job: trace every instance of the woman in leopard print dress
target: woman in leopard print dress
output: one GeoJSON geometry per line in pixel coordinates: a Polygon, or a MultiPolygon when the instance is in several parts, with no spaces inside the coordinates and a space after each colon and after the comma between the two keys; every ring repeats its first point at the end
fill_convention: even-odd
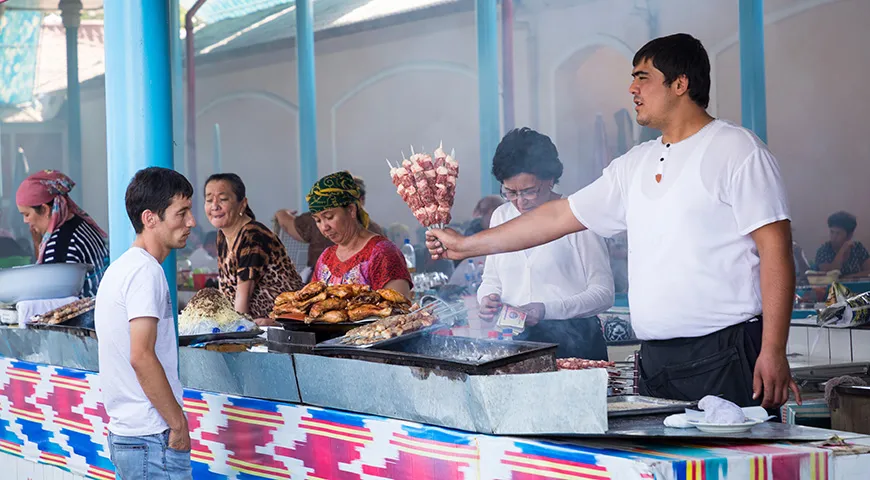
{"type": "Polygon", "coordinates": [[[303,283],[280,240],[268,227],[256,221],[254,213],[248,205],[244,184],[237,174],[214,174],[205,183],[205,212],[211,224],[219,230],[217,241],[220,291],[232,302],[238,312],[250,314],[259,325],[273,325],[274,321],[267,317],[273,308],[275,299],[281,293],[301,289],[303,283]]]}

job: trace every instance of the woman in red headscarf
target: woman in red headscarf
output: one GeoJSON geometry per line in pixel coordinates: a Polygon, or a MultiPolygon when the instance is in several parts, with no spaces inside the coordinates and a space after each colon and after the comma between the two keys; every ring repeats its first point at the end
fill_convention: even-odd
{"type": "Polygon", "coordinates": [[[94,269],[87,277],[82,292],[83,297],[95,296],[102,276],[109,263],[109,254],[106,234],[87,213],[82,210],[68,195],[75,184],[69,177],[57,171],[45,170],[29,176],[19,187],[16,194],[16,203],[25,223],[29,225],[31,232],[41,238],[38,250],[37,263],[80,263],[93,265],[94,269]]]}

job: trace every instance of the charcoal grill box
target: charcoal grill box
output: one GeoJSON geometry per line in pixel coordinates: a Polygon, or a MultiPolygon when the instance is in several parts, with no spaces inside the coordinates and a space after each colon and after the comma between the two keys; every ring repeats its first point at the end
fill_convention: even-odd
{"type": "MultiPolygon", "coordinates": [[[[372,350],[337,354],[294,354],[297,379],[303,403],[489,434],[521,435],[602,434],[608,429],[606,399],[608,378],[605,369],[514,374],[491,374],[509,371],[526,370],[530,366],[541,369],[554,363],[553,353],[538,354],[551,348],[534,344],[540,350],[526,349],[527,357],[514,355],[507,361],[477,362],[478,366],[489,363],[486,367],[472,372],[462,371],[456,365],[424,355],[410,355],[405,352],[389,352],[384,355],[372,350]],[[415,365],[396,364],[405,361],[415,365]]],[[[443,340],[428,341],[430,347],[443,340]]]]}

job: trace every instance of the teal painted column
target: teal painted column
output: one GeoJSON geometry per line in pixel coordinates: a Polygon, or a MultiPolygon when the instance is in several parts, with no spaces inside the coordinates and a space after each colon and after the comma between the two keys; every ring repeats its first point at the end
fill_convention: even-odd
{"type": "Polygon", "coordinates": [[[222,161],[222,153],[221,136],[220,125],[217,123],[214,124],[213,139],[213,173],[215,174],[223,172],[222,161]]]}
{"type": "Polygon", "coordinates": [[[316,107],[316,85],[314,39],[313,8],[313,0],[296,0],[296,33],[299,118],[300,185],[300,211],[308,210],[305,196],[312,186],[318,179],[316,107]]]}
{"type": "Polygon", "coordinates": [[[185,135],[184,112],[185,105],[183,80],[184,76],[183,65],[183,43],[180,36],[181,26],[181,21],[179,0],[169,0],[170,16],[170,50],[172,81],[173,127],[173,134],[174,140],[173,149],[175,170],[185,175],[185,135]]]}
{"type": "Polygon", "coordinates": [[[751,129],[762,141],[767,142],[766,89],[765,82],[764,22],[763,15],[763,0],[739,0],[739,44],[742,124],[746,128],[751,129]]]}
{"type": "MultiPolygon", "coordinates": [[[[109,227],[111,259],[115,260],[132,245],[135,234],[126,213],[125,202],[126,187],[137,170],[153,166],[173,168],[173,110],[170,63],[170,35],[169,0],[125,0],[106,2],[104,7],[105,55],[106,71],[105,80],[107,134],[109,227]]],[[[173,252],[163,264],[173,302],[173,311],[177,311],[176,258],[173,252]]]]}
{"type": "Polygon", "coordinates": [[[81,21],[82,4],[80,0],[62,0],[59,5],[66,36],[67,107],[67,145],[69,164],[69,171],[65,173],[81,186],[77,189],[73,189],[71,195],[76,202],[81,202],[84,185],[82,174],[82,148],[80,87],[78,67],[78,33],[81,21]]]}
{"type": "Polygon", "coordinates": [[[500,127],[498,46],[498,17],[497,0],[476,0],[477,50],[478,58],[479,106],[480,140],[481,189],[482,197],[499,192],[498,185],[491,173],[493,156],[501,138],[500,127]]]}

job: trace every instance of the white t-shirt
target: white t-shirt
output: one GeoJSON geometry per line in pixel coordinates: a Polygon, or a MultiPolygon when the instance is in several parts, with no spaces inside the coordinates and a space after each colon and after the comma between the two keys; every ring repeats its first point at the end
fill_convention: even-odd
{"type": "Polygon", "coordinates": [[[151,403],[142,389],[130,362],[130,334],[129,321],[136,318],[151,317],[158,319],[155,351],[179,405],[183,405],[182,394],[183,390],[178,375],[177,343],[170,294],[164,272],[157,260],[143,249],[132,247],[108,267],[96,297],[95,322],[98,337],[100,378],[104,404],[110,419],[108,428],[112,433],[122,436],[140,436],[157,434],[166,430],[168,425],[151,403]]]}
{"type": "Polygon", "coordinates": [[[777,162],[763,143],[749,131],[726,121],[715,120],[691,137],[668,147],[660,138],[637,146],[610,164],[599,179],[569,198],[573,213],[586,227],[602,236],[611,236],[627,230],[628,241],[629,297],[632,325],[637,337],[644,340],[702,336],[748,320],[762,312],[758,251],[750,233],[765,225],[790,218],[785,191],[777,162]],[[661,183],[656,181],[656,173],[661,173],[661,183]]]}
{"type": "MultiPolygon", "coordinates": [[[[589,231],[568,235],[547,244],[521,251],[488,256],[485,264],[482,283],[478,291],[478,301],[491,294],[499,294],[504,303],[515,306],[522,306],[529,303],[544,303],[547,319],[556,320],[590,317],[605,311],[614,304],[614,284],[606,246],[602,238],[589,231]]],[[[520,216],[520,213],[512,203],[505,203],[492,214],[491,226],[495,227],[520,216]]]]}

